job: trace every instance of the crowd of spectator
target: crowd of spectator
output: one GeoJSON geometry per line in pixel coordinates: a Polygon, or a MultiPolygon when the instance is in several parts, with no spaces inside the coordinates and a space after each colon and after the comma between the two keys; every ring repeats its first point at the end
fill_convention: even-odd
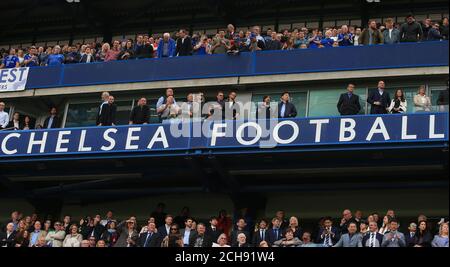
{"type": "Polygon", "coordinates": [[[426,19],[422,22],[417,22],[413,15],[408,15],[403,24],[396,24],[392,18],[386,19],[383,25],[371,20],[366,28],[345,25],[321,29],[309,29],[305,27],[300,29],[275,31],[269,28],[264,34],[259,26],[255,26],[249,31],[236,31],[234,26],[230,24],[226,30],[220,30],[216,35],[212,36],[197,34],[190,36],[188,30],[182,29],[175,34],[165,33],[161,36],[138,35],[136,40],[115,40],[111,43],[82,43],[50,46],[46,47],[12,48],[8,51],[1,51],[1,68],[48,66],[54,66],[64,64],[84,63],[151,58],[163,58],[183,56],[215,54],[238,54],[242,52],[248,52],[264,50],[284,50],[368,45],[391,44],[403,42],[414,42],[448,40],[449,26],[448,17],[439,22],[426,19]]]}
{"type": "Polygon", "coordinates": [[[145,222],[140,225],[135,215],[121,221],[116,219],[112,211],[108,211],[105,217],[98,215],[75,219],[68,215],[59,220],[41,218],[36,214],[25,216],[17,211],[12,212],[10,220],[0,230],[0,247],[200,247],[204,248],[211,247],[449,247],[449,228],[448,219],[443,218],[437,224],[432,222],[423,214],[403,228],[403,233],[399,230],[401,226],[394,210],[388,210],[385,215],[373,213],[364,218],[361,210],[353,213],[349,210],[344,210],[337,224],[332,217],[322,217],[317,225],[304,230],[298,217],[294,216],[287,219],[284,211],[277,211],[275,216],[270,220],[264,219],[254,220],[246,208],[241,210],[232,218],[225,210],[220,211],[218,216],[214,216],[207,220],[198,220],[192,217],[188,206],[183,209],[178,217],[165,213],[165,205],[161,202],[157,208],[145,222]]]}
{"type": "MultiPolygon", "coordinates": [[[[237,100],[238,95],[236,91],[230,91],[226,99],[223,90],[217,93],[215,101],[206,103],[202,93],[189,93],[184,101],[177,101],[174,90],[169,87],[164,95],[159,98],[154,108],[161,123],[177,121],[194,120],[193,119],[218,121],[223,120],[238,120],[243,118],[245,105],[237,100]]],[[[377,88],[371,91],[368,96],[367,101],[371,108],[370,114],[403,114],[411,111],[418,112],[432,112],[431,98],[427,95],[425,86],[420,86],[417,94],[414,98],[412,103],[408,103],[404,91],[399,88],[391,98],[384,81],[379,81],[377,88]]],[[[9,114],[5,112],[5,103],[0,101],[0,130],[23,130],[60,128],[61,120],[55,107],[51,107],[49,115],[42,124],[35,125],[31,117],[15,112],[10,121],[9,114]]],[[[273,99],[269,96],[263,96],[257,107],[256,116],[257,120],[277,118],[279,119],[294,118],[298,116],[297,107],[291,102],[291,93],[283,92],[279,99],[273,99]]],[[[103,92],[96,116],[96,124],[91,126],[113,126],[117,125],[115,97],[108,92],[103,92]]],[[[348,84],[346,92],[341,95],[337,103],[337,110],[343,116],[359,115],[362,109],[360,98],[355,92],[355,84],[348,84]]],[[[129,118],[129,125],[141,125],[150,123],[151,115],[151,108],[147,103],[147,98],[141,97],[131,111],[129,118]]],[[[449,102],[448,89],[441,91],[436,103],[440,112],[448,112],[449,102]]]]}

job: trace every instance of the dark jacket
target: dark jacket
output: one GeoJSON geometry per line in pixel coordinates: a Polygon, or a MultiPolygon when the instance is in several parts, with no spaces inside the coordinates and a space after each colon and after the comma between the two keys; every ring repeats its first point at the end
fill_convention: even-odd
{"type": "Polygon", "coordinates": [[[14,247],[15,245],[16,231],[13,231],[9,237],[7,237],[7,233],[5,232],[0,232],[0,247],[2,247],[6,245],[8,247],[14,247]]]}
{"type": "Polygon", "coordinates": [[[269,230],[265,230],[265,231],[264,235],[262,235],[260,230],[254,232],[252,243],[254,247],[259,247],[259,246],[262,241],[266,241],[270,246],[271,244],[269,230]]]}
{"type": "Polygon", "coordinates": [[[281,113],[283,104],[283,102],[280,102],[278,105],[278,118],[294,118],[297,117],[297,113],[298,115],[296,108],[292,103],[288,102],[286,104],[284,117],[283,117],[281,113]]]}
{"type": "Polygon", "coordinates": [[[423,34],[422,26],[418,23],[416,22],[410,23],[412,24],[406,23],[402,24],[402,25],[400,29],[400,34],[401,42],[417,42],[421,40],[422,40],[423,34]]]}
{"type": "Polygon", "coordinates": [[[138,59],[149,58],[153,58],[153,52],[154,54],[153,46],[150,44],[143,44],[145,45],[137,46],[136,49],[135,54],[132,56],[138,59]]]}
{"type": "MultiPolygon", "coordinates": [[[[367,244],[370,239],[371,235],[371,234],[369,231],[362,239],[362,246],[365,247],[370,247],[370,244],[367,244]]],[[[380,234],[381,233],[376,233],[376,239],[378,240],[379,244],[380,248],[383,241],[384,235],[380,234]]]]}
{"type": "Polygon", "coordinates": [[[349,93],[345,93],[341,95],[339,100],[337,106],[339,113],[343,116],[351,115],[355,115],[359,114],[360,110],[361,110],[360,99],[358,95],[352,94],[350,98],[348,94],[349,93]]]}
{"type": "MultiPolygon", "coordinates": [[[[331,232],[335,235],[331,235],[330,238],[333,245],[334,245],[339,241],[340,237],[339,230],[337,227],[333,226],[331,228],[331,232]]],[[[326,237],[324,234],[326,230],[325,228],[321,227],[319,230],[318,235],[316,239],[316,243],[319,244],[324,244],[326,237]]]]}
{"type": "Polygon", "coordinates": [[[179,56],[188,56],[192,55],[192,51],[193,49],[192,45],[192,41],[190,37],[188,36],[186,36],[184,40],[184,41],[180,38],[177,39],[176,51],[176,55],[179,56]]]}
{"type": "Polygon", "coordinates": [[[405,238],[406,246],[409,247],[414,247],[417,243],[417,233],[413,234],[415,235],[413,236],[412,237],[410,232],[408,232],[404,234],[405,238]]]}
{"type": "MultiPolygon", "coordinates": [[[[385,43],[384,42],[382,33],[377,29],[372,32],[372,45],[381,44],[385,43]]],[[[365,45],[369,45],[370,43],[370,30],[368,29],[364,29],[361,34],[359,41],[359,44],[365,45]]]]}
{"type": "Polygon", "coordinates": [[[283,238],[283,232],[281,228],[279,229],[278,230],[278,235],[273,228],[271,229],[269,229],[269,237],[270,245],[271,245],[275,244],[273,243],[283,238]]]}
{"type": "Polygon", "coordinates": [[[424,232],[426,233],[420,234],[418,231],[416,235],[417,236],[416,241],[416,245],[418,245],[424,247],[431,247],[431,243],[433,239],[433,235],[428,231],[424,232]]]}
{"type": "Polygon", "coordinates": [[[391,100],[389,93],[385,90],[382,96],[377,89],[370,91],[367,101],[371,106],[371,114],[386,114],[388,113],[387,108],[390,106],[391,100]],[[375,105],[374,105],[374,102],[381,102],[381,106],[375,105]]]}
{"type": "Polygon", "coordinates": [[[95,62],[95,55],[91,55],[90,62],[87,62],[88,56],[87,54],[83,54],[81,57],[81,58],[79,62],[82,63],[90,63],[95,62]]]}
{"type": "MultiPolygon", "coordinates": [[[[10,121],[7,126],[6,129],[14,129],[15,125],[14,127],[14,121],[10,121]]],[[[20,120],[19,124],[19,128],[17,129],[14,130],[22,130],[23,128],[23,124],[20,120]]]]}
{"type": "Polygon", "coordinates": [[[103,107],[99,116],[97,125],[101,124],[103,126],[111,126],[116,124],[116,118],[117,106],[114,104],[104,104],[103,107]]]}
{"type": "Polygon", "coordinates": [[[137,246],[140,247],[150,247],[154,248],[161,247],[162,239],[163,239],[160,234],[156,233],[153,233],[151,234],[147,232],[141,234],[137,241],[137,246]]]}
{"type": "MultiPolygon", "coordinates": [[[[60,118],[57,116],[56,115],[53,119],[52,125],[50,127],[52,129],[61,127],[60,126],[60,118]]],[[[48,116],[44,122],[43,128],[45,129],[49,128],[49,124],[50,118],[52,116],[48,116]]]]}
{"type": "Polygon", "coordinates": [[[89,237],[93,235],[96,239],[97,240],[99,240],[103,234],[105,230],[104,226],[99,223],[94,226],[84,225],[81,229],[81,233],[83,237],[83,239],[89,239],[89,237]]]}
{"type": "Polygon", "coordinates": [[[429,41],[439,41],[444,38],[442,37],[440,32],[436,29],[435,28],[431,28],[428,33],[427,38],[426,40],[429,41]]]}
{"type": "Polygon", "coordinates": [[[250,236],[249,232],[235,229],[235,230],[232,231],[229,242],[230,243],[232,247],[237,247],[238,243],[238,235],[242,233],[245,234],[248,243],[249,241],[250,243],[250,236]]]}
{"type": "Polygon", "coordinates": [[[210,225],[206,230],[206,234],[211,237],[212,242],[217,242],[220,235],[224,233],[224,232],[216,227],[215,231],[214,232],[212,228],[211,227],[210,225]]]}
{"type": "Polygon", "coordinates": [[[130,117],[130,122],[132,122],[134,124],[140,124],[149,123],[150,119],[150,110],[149,106],[146,105],[142,107],[138,105],[139,106],[135,106],[131,112],[130,117]]]}
{"type": "MultiPolygon", "coordinates": [[[[204,248],[208,248],[212,247],[213,243],[211,239],[211,237],[206,234],[204,234],[203,237],[203,242],[201,247],[204,248]]],[[[191,237],[189,247],[195,247],[196,242],[199,237],[199,235],[198,233],[194,233],[196,234],[191,237]]]]}

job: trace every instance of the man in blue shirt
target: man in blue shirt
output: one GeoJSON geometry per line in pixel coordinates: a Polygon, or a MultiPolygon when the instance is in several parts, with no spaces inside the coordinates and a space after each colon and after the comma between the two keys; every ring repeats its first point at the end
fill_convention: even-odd
{"type": "Polygon", "coordinates": [[[26,67],[32,67],[39,66],[39,59],[38,59],[36,47],[32,46],[31,46],[29,50],[29,53],[24,56],[24,63],[26,67]]]}
{"type": "Polygon", "coordinates": [[[47,66],[58,66],[63,64],[65,59],[63,55],[61,54],[60,53],[61,49],[58,45],[53,48],[53,54],[49,55],[48,58],[47,62],[47,66]]]}
{"type": "Polygon", "coordinates": [[[0,69],[7,68],[15,68],[19,67],[20,63],[19,64],[19,59],[16,55],[16,50],[12,48],[10,51],[10,55],[4,58],[2,64],[0,65],[0,69]]]}

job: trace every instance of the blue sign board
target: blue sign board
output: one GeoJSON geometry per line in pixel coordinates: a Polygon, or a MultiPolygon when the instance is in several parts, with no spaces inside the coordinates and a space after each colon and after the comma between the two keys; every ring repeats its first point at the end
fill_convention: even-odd
{"type": "Polygon", "coordinates": [[[57,156],[72,155],[128,153],[141,152],[158,154],[162,152],[175,151],[186,151],[202,149],[212,150],[221,149],[238,149],[255,148],[263,150],[277,149],[281,147],[331,146],[369,144],[442,142],[448,141],[449,118],[447,113],[420,113],[404,115],[376,115],[344,117],[312,118],[293,119],[287,120],[235,121],[209,121],[201,123],[177,122],[161,124],[108,127],[102,127],[21,131],[0,131],[0,158],[19,157],[57,156]]]}

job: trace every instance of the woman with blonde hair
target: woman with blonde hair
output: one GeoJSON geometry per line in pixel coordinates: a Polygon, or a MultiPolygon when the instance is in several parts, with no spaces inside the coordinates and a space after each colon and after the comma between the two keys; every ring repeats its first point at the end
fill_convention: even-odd
{"type": "Polygon", "coordinates": [[[419,89],[418,94],[414,97],[415,111],[418,112],[430,112],[432,107],[431,100],[429,99],[431,98],[426,95],[426,87],[424,86],[420,86],[419,89]]]}
{"type": "Polygon", "coordinates": [[[288,229],[291,229],[293,231],[294,237],[301,239],[302,235],[302,231],[299,225],[299,221],[297,217],[293,216],[292,216],[289,221],[289,225],[288,229]]]}
{"type": "Polygon", "coordinates": [[[443,223],[440,225],[439,234],[435,236],[432,242],[432,247],[449,247],[449,223],[447,222],[445,223],[443,223]]]}
{"type": "Polygon", "coordinates": [[[212,247],[231,247],[227,244],[228,240],[227,242],[227,236],[225,234],[221,234],[218,239],[216,244],[214,242],[212,247]]]}
{"type": "Polygon", "coordinates": [[[81,234],[78,233],[78,226],[74,224],[73,223],[70,227],[70,233],[67,235],[66,236],[63,242],[63,247],[80,247],[81,243],[83,239],[81,234]]]}

